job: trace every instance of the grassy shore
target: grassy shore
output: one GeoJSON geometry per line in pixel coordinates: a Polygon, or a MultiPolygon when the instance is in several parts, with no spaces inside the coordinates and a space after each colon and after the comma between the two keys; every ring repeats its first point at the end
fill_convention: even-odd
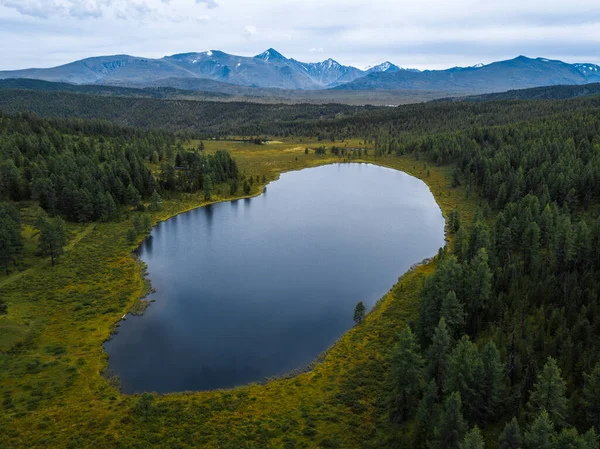
{"type": "MultiPolygon", "coordinates": [[[[416,319],[419,290],[423,277],[432,271],[434,262],[419,266],[403,275],[368,316],[365,322],[346,333],[310,371],[288,379],[273,380],[263,385],[250,385],[232,390],[142,396],[121,394],[115,381],[102,375],[107,367],[107,358],[102,345],[123,315],[134,306],[147,288],[132,252],[145,236],[139,235],[138,242],[129,243],[126,236],[132,220],[126,219],[121,222],[71,226],[70,248],[53,268],[48,260],[27,258],[27,270],[0,277],[0,294],[8,302],[9,314],[0,320],[0,447],[105,448],[121,447],[284,448],[346,448],[371,447],[362,441],[377,440],[378,429],[385,421],[378,396],[386,375],[390,350],[399,327],[416,319]]],[[[260,177],[261,182],[253,185],[251,195],[260,194],[265,182],[275,180],[282,172],[343,161],[337,157],[305,154],[305,148],[320,146],[318,142],[308,140],[257,145],[236,142],[214,141],[205,142],[206,150],[228,149],[236,159],[242,172],[260,177]]],[[[429,166],[411,157],[374,159],[372,155],[351,161],[375,163],[403,171],[426,181],[445,215],[456,206],[467,223],[474,212],[475,199],[467,199],[463,188],[450,188],[451,168],[429,166]]],[[[199,194],[165,198],[163,211],[151,214],[153,223],[207,203],[199,194]]],[[[223,188],[215,190],[214,202],[230,199],[223,188]]],[[[335,144],[351,148],[363,146],[353,141],[335,144]]]]}

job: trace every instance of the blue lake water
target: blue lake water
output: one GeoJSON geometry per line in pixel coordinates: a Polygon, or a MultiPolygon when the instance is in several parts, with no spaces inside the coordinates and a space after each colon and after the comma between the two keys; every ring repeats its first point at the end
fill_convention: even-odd
{"type": "Polygon", "coordinates": [[[287,373],[306,366],[353,326],[353,310],[359,300],[371,308],[411,265],[435,254],[444,244],[444,218],[429,189],[422,181],[401,172],[369,164],[336,164],[282,174],[280,179],[270,184],[262,195],[251,199],[220,203],[190,211],[159,224],[140,248],[140,257],[148,266],[149,276],[156,292],[148,298],[156,300],[141,317],[130,316],[120,324],[117,334],[105,344],[110,368],[120,377],[124,392],[156,391],[160,393],[233,387],[287,373]]]}

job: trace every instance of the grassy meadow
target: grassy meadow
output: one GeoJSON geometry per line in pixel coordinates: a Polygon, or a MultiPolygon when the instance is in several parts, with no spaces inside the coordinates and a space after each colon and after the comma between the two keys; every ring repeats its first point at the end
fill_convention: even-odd
{"type": "MultiPolygon", "coordinates": [[[[134,211],[117,222],[69,226],[70,242],[55,267],[35,255],[36,235],[31,226],[25,226],[25,261],[20,269],[0,276],[0,294],[8,303],[8,315],[0,316],[0,447],[13,448],[192,448],[346,448],[371,447],[362,441],[378,441],[378,429],[386,423],[379,394],[385,381],[390,353],[399,327],[415,320],[418,307],[418,293],[423,277],[433,270],[434,260],[401,275],[363,323],[346,333],[309,371],[293,377],[221,391],[180,393],[164,395],[124,395],[119,392],[118,380],[107,371],[107,356],[102,347],[121,318],[139,301],[147,287],[133,252],[146,235],[140,234],[135,244],[126,238],[134,211]]],[[[252,185],[251,195],[259,195],[265,183],[275,180],[283,172],[348,160],[331,155],[318,156],[304,149],[333,144],[306,139],[257,145],[233,141],[204,141],[206,151],[229,150],[243,173],[260,180],[252,185]]],[[[462,187],[451,188],[452,167],[434,167],[415,160],[413,156],[375,158],[372,153],[349,161],[374,163],[407,172],[427,182],[445,215],[458,206],[464,223],[470,223],[477,202],[462,187]]],[[[163,211],[150,214],[154,223],[207,203],[201,193],[164,198],[163,211]]],[[[212,201],[231,200],[227,186],[216,186],[212,201]]],[[[35,205],[29,203],[23,211],[25,225],[29,225],[35,205]]],[[[335,142],[338,147],[356,148],[365,146],[358,141],[335,142]]]]}

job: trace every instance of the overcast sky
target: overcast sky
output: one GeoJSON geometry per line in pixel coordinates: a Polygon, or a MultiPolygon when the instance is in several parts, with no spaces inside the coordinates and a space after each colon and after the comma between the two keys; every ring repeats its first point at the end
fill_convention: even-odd
{"type": "Polygon", "coordinates": [[[0,70],[36,67],[49,67],[92,56],[120,54],[158,58],[170,54],[217,49],[240,55],[254,55],[272,47],[289,57],[308,62],[333,58],[344,64],[362,68],[388,60],[401,66],[432,69],[471,65],[512,58],[521,54],[532,57],[539,56],[571,62],[600,62],[600,0],[367,0],[112,0],[0,0],[0,70]]]}

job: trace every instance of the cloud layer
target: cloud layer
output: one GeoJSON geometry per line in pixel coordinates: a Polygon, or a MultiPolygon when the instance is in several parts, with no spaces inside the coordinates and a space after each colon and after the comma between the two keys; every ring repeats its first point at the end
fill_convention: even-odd
{"type": "Polygon", "coordinates": [[[500,2],[485,0],[424,0],[417,2],[378,0],[348,0],[341,2],[334,0],[254,0],[250,2],[235,0],[0,0],[0,41],[9,44],[0,46],[0,69],[53,66],[90,56],[124,53],[152,58],[182,52],[218,49],[237,54],[254,55],[272,46],[287,56],[302,60],[313,61],[330,57],[360,67],[388,60],[405,67],[438,68],[511,58],[520,54],[560,59],[570,62],[582,61],[600,63],[600,3],[595,0],[577,0],[577,8],[562,0],[507,0],[500,2]]]}

